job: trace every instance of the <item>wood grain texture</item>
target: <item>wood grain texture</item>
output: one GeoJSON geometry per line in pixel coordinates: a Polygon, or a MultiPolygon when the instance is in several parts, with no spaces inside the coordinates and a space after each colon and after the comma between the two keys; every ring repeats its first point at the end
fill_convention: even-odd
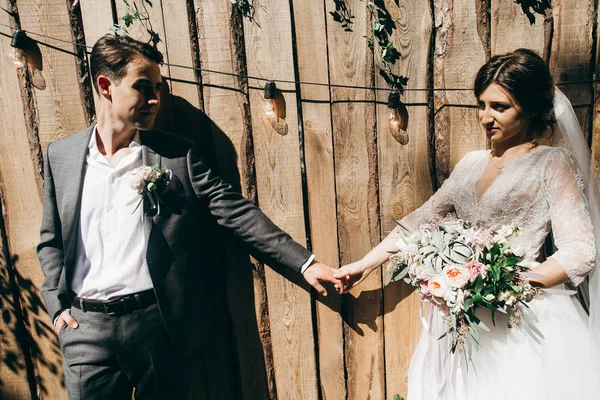
{"type": "Polygon", "coordinates": [[[82,17],[83,21],[86,44],[89,46],[93,46],[100,37],[111,32],[110,29],[113,25],[111,0],[82,0],[80,3],[82,17]]]}
{"type": "Polygon", "coordinates": [[[520,5],[516,4],[513,0],[491,0],[492,7],[491,12],[491,51],[492,55],[501,54],[513,51],[519,48],[528,48],[534,50],[544,57],[547,46],[544,33],[544,17],[536,14],[536,23],[532,25],[521,9],[520,5]]]}
{"type": "MultiPolygon", "coordinates": [[[[249,257],[247,253],[240,250],[240,242],[230,239],[226,242],[225,260],[227,267],[229,306],[236,343],[242,394],[244,399],[260,399],[276,397],[276,388],[272,357],[271,336],[264,273],[264,265],[249,257]]],[[[212,135],[215,146],[218,170],[220,175],[251,200],[256,201],[256,178],[254,172],[254,153],[252,143],[247,80],[227,75],[207,73],[203,75],[203,87],[204,109],[211,121],[212,135]]],[[[230,19],[232,12],[230,3],[204,0],[196,3],[196,11],[200,57],[203,68],[242,75],[246,73],[242,22],[239,16],[230,19]]]]}
{"type": "Polygon", "coordinates": [[[590,129],[590,112],[593,108],[587,105],[591,103],[593,91],[592,85],[588,83],[572,84],[574,82],[589,81],[591,77],[591,58],[593,42],[594,8],[593,2],[589,0],[558,0],[553,2],[553,21],[554,25],[550,61],[550,66],[555,84],[559,85],[559,89],[565,93],[573,105],[584,105],[575,109],[575,110],[583,131],[588,136],[590,129]]]}
{"type": "MultiPolygon", "coordinates": [[[[167,52],[165,55],[169,63],[178,65],[189,66],[194,66],[191,38],[190,24],[188,18],[188,10],[186,1],[161,1],[163,11],[164,31],[164,40],[167,52]]],[[[180,97],[190,103],[193,107],[200,108],[199,86],[196,81],[196,74],[192,69],[182,68],[174,66],[168,66],[168,77],[172,79],[170,83],[171,95],[180,97]]],[[[177,123],[179,119],[175,109],[175,129],[178,130],[177,123]]],[[[217,7],[217,1],[213,3],[217,7]]]]}
{"type": "MultiPolygon", "coordinates": [[[[331,92],[336,186],[338,209],[338,229],[341,263],[345,264],[359,260],[380,241],[379,202],[377,182],[377,143],[375,125],[374,91],[334,87],[331,92]]],[[[348,399],[384,399],[384,357],[381,276],[374,272],[368,279],[344,298],[345,336],[345,353],[348,399]]],[[[357,0],[346,2],[355,18],[352,27],[353,32],[347,32],[327,14],[327,26],[331,84],[353,85],[370,87],[374,86],[373,54],[368,48],[364,36],[370,32],[370,20],[364,3],[357,0]]],[[[327,3],[327,13],[335,10],[333,2],[327,3]]]]}
{"type": "MultiPolygon", "coordinates": [[[[592,136],[591,141],[591,157],[592,167],[596,173],[596,177],[600,177],[600,100],[600,83],[597,82],[593,84],[594,89],[593,106],[592,110],[593,114],[592,136]]],[[[594,78],[597,79],[600,77],[600,42],[596,36],[595,40],[596,48],[595,71],[594,78]]],[[[600,25],[600,13],[597,13],[597,19],[596,23],[600,25]]],[[[600,178],[597,183],[600,190],[600,178]]]]}
{"type": "MultiPolygon", "coordinates": [[[[35,392],[36,388],[35,377],[31,368],[28,374],[27,363],[31,364],[31,354],[20,306],[14,294],[19,295],[20,288],[16,285],[12,262],[12,254],[8,241],[8,235],[15,232],[17,227],[12,222],[12,233],[8,229],[4,221],[9,219],[5,189],[8,184],[17,184],[13,178],[4,184],[2,177],[7,173],[13,175],[13,169],[19,160],[18,155],[21,155],[31,174],[27,187],[35,189],[34,172],[27,149],[27,135],[19,89],[19,83],[16,70],[10,66],[7,59],[11,39],[0,35],[0,90],[5,95],[0,98],[0,120],[2,124],[0,131],[0,153],[2,161],[0,165],[0,306],[3,315],[0,321],[0,398],[13,399],[23,399],[32,397],[30,386],[35,392]],[[18,154],[7,151],[17,137],[24,146],[18,154]]],[[[6,13],[1,13],[0,22],[4,24],[9,23],[6,13]]],[[[7,188],[9,192],[21,191],[26,188],[13,187],[7,188]]],[[[11,199],[11,211],[14,211],[14,193],[11,199]]]]}
{"type": "MultiPolygon", "coordinates": [[[[339,263],[336,206],[335,179],[331,117],[330,90],[323,86],[301,85],[301,98],[309,100],[301,102],[302,112],[310,226],[312,251],[316,254],[317,259],[337,269],[339,263]]],[[[321,391],[323,399],[342,399],[346,397],[346,389],[344,373],[344,340],[341,313],[341,298],[331,290],[327,298],[320,297],[316,303],[318,335],[319,370],[321,391]]],[[[299,77],[301,81],[322,82],[329,82],[327,56],[326,23],[336,25],[327,14],[326,20],[324,3],[310,0],[294,1],[294,24],[295,28],[299,77]]]]}
{"type": "MultiPolygon", "coordinates": [[[[436,35],[434,57],[434,88],[472,88],[474,79],[478,70],[486,62],[486,50],[480,37],[477,33],[475,0],[465,0],[455,1],[443,0],[435,2],[435,19],[436,35]]],[[[439,186],[447,178],[455,165],[467,152],[486,148],[486,139],[478,123],[476,110],[472,108],[477,103],[472,91],[446,90],[434,91],[435,127],[436,171],[439,186]]]]}
{"type": "MultiPolygon", "coordinates": [[[[47,144],[57,139],[82,129],[87,125],[81,94],[73,45],[37,37],[40,42],[39,47],[42,65],[35,73],[40,75],[45,83],[45,87],[41,89],[34,89],[35,102],[37,111],[40,147],[45,150],[47,144]],[[65,51],[44,46],[44,42],[65,51]]],[[[18,2],[19,14],[22,28],[70,42],[72,41],[70,21],[67,5],[64,1],[56,0],[26,0],[18,2]]]]}
{"type": "MultiPolygon", "coordinates": [[[[283,92],[279,106],[279,118],[268,120],[264,110],[263,90],[250,90],[253,139],[256,161],[258,199],[261,209],[276,223],[301,244],[305,244],[306,240],[302,194],[296,99],[293,85],[277,84],[283,92]]],[[[270,269],[265,270],[277,393],[277,398],[313,399],[318,397],[314,341],[312,329],[311,303],[307,285],[301,276],[288,270],[281,271],[283,277],[270,269]]],[[[244,19],[245,46],[247,53],[248,75],[271,79],[294,80],[294,72],[290,20],[290,10],[287,3],[274,0],[260,2],[255,14],[256,24],[244,19]]],[[[264,81],[257,84],[262,87],[264,81]]]]}
{"type": "MultiPolygon", "coordinates": [[[[23,123],[22,116],[33,115],[22,108],[11,112],[10,118],[1,118],[9,124],[16,124],[2,135],[1,160],[5,199],[8,215],[6,223],[11,252],[18,257],[15,266],[19,279],[24,315],[29,335],[38,389],[42,397],[55,399],[66,398],[62,374],[61,357],[56,337],[45,310],[39,291],[43,276],[38,263],[35,247],[39,241],[39,229],[42,207],[41,196],[31,193],[39,193],[37,181],[41,175],[38,169],[41,159],[30,148],[44,148],[49,142],[85,127],[87,123],[84,111],[73,45],[36,37],[41,57],[36,64],[30,62],[30,72],[38,86],[29,93],[23,91],[6,97],[1,110],[8,110],[16,106],[15,100],[24,94],[32,98],[23,98],[23,104],[36,108],[38,144],[26,139],[29,134],[19,134],[18,126],[23,123]],[[44,43],[54,46],[59,49],[47,47],[44,43]]],[[[20,22],[23,29],[72,42],[70,21],[67,3],[58,1],[31,1],[19,1],[18,8],[20,22]]]]}
{"type": "MultiPolygon", "coordinates": [[[[407,145],[400,144],[390,134],[388,124],[388,108],[386,104],[378,104],[377,111],[379,171],[379,179],[381,210],[381,234],[384,238],[397,225],[393,222],[402,218],[417,208],[431,196],[433,188],[429,171],[429,129],[427,104],[430,93],[423,91],[406,91],[401,100],[408,105],[409,119],[408,131],[409,141],[407,145]],[[410,106],[411,102],[420,105],[410,106]]],[[[385,287],[384,304],[384,319],[386,398],[391,399],[395,393],[406,398],[408,370],[412,354],[420,337],[421,327],[418,310],[419,298],[410,287],[402,282],[385,287]]],[[[431,16],[430,1],[401,2],[399,7],[392,1],[387,1],[386,4],[396,26],[393,42],[402,55],[394,67],[394,73],[410,77],[407,89],[427,87],[431,70],[429,58],[433,22],[431,16]]],[[[377,95],[380,102],[386,102],[388,93],[379,91],[377,95]]],[[[388,87],[378,73],[377,87],[388,87]]]]}
{"type": "MultiPolygon", "coordinates": [[[[111,0],[82,0],[80,4],[83,28],[86,45],[90,47],[89,52],[98,39],[104,35],[110,33],[110,29],[113,25],[111,0]]],[[[98,104],[97,92],[93,89],[94,104],[98,104]]],[[[92,85],[96,84],[93,81],[92,85]]]]}

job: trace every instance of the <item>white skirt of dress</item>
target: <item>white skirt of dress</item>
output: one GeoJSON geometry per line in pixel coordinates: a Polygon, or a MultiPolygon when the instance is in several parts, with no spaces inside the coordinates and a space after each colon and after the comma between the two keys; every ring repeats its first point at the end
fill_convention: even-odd
{"type": "Polygon", "coordinates": [[[489,310],[482,310],[478,315],[491,331],[480,333],[480,347],[472,352],[472,364],[466,361],[464,354],[456,353],[450,355],[439,338],[445,330],[443,321],[436,308],[430,305],[428,317],[430,330],[424,329],[409,367],[408,400],[507,400],[539,400],[600,399],[600,337],[593,338],[587,327],[588,318],[580,305],[569,296],[558,294],[545,294],[543,298],[529,303],[530,308],[521,307],[524,317],[532,321],[544,337],[538,342],[526,332],[523,321],[518,327],[508,328],[506,314],[496,313],[494,327],[489,310]]]}

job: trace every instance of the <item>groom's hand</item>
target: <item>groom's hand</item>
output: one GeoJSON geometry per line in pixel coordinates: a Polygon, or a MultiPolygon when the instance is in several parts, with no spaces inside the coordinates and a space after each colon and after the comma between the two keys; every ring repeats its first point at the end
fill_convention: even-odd
{"type": "Polygon", "coordinates": [[[333,275],[336,271],[335,269],[331,268],[324,264],[314,260],[304,272],[303,275],[306,281],[322,295],[327,297],[327,292],[323,285],[324,281],[333,285],[338,293],[342,294],[344,289],[344,284],[340,279],[336,279],[333,275]]]}
{"type": "Polygon", "coordinates": [[[60,331],[65,324],[74,329],[78,328],[78,322],[71,316],[71,312],[70,309],[67,309],[61,312],[61,313],[56,319],[54,323],[56,333],[58,335],[60,331]]]}

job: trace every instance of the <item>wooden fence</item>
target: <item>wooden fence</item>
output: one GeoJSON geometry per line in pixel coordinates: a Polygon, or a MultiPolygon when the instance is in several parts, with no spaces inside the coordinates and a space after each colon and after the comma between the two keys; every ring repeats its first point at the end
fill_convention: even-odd
{"type": "MultiPolygon", "coordinates": [[[[168,83],[158,124],[167,129],[202,140],[215,168],[300,243],[308,245],[320,260],[334,267],[359,259],[393,228],[393,219],[406,215],[427,199],[466,152],[489,146],[478,126],[472,92],[457,89],[470,88],[476,71],[490,56],[522,47],[534,48],[549,62],[556,82],[571,99],[594,152],[595,166],[600,159],[600,119],[595,119],[597,88],[592,82],[598,65],[597,0],[555,0],[545,19],[538,14],[533,26],[514,0],[389,0],[385,3],[397,27],[392,40],[403,55],[393,71],[409,77],[408,90],[403,97],[410,116],[408,145],[399,144],[388,132],[385,83],[378,73],[380,62],[363,37],[370,32],[370,18],[363,1],[344,0],[353,17],[350,33],[330,16],[339,0],[255,0],[254,22],[233,11],[230,0],[128,0],[140,9],[162,40],[158,45],[168,64],[161,69],[168,83]],[[322,86],[278,82],[287,115],[275,121],[265,118],[263,91],[264,81],[245,77],[326,83],[322,86]],[[203,68],[204,72],[180,66],[203,68]]],[[[234,238],[222,232],[224,268],[206,272],[214,299],[210,345],[197,357],[191,399],[391,399],[394,393],[406,395],[408,363],[419,336],[418,299],[404,286],[395,284],[383,289],[381,274],[374,274],[350,295],[317,298],[300,276],[263,266],[234,238]]],[[[60,351],[39,294],[42,276],[35,252],[42,210],[42,151],[49,142],[86,127],[94,120],[94,101],[88,73],[86,50],[126,12],[123,0],[5,0],[0,15],[0,296],[2,315],[0,322],[0,397],[7,399],[66,399],[60,351]],[[12,27],[26,30],[37,43],[30,53],[28,70],[14,70],[7,60],[12,27]]],[[[139,22],[128,29],[137,38],[148,36],[139,22]]]]}

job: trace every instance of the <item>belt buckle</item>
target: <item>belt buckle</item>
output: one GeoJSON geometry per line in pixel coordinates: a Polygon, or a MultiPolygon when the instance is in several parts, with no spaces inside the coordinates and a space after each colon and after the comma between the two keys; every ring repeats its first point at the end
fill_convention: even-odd
{"type": "Polygon", "coordinates": [[[114,311],[109,310],[109,306],[114,305],[122,301],[119,299],[120,300],[103,303],[103,307],[106,314],[110,317],[114,317],[118,316],[118,311],[116,307],[112,310],[114,311]]]}

